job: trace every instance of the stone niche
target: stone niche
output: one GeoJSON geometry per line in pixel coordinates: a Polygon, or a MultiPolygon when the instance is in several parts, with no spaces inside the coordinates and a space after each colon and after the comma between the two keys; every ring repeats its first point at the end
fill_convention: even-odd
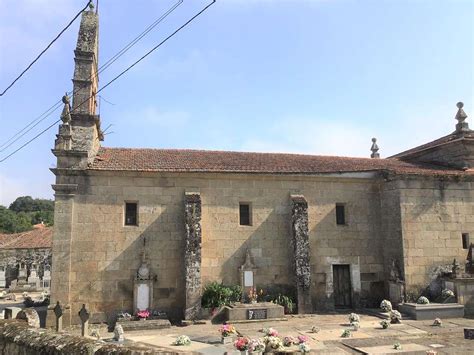
{"type": "Polygon", "coordinates": [[[146,310],[152,308],[153,296],[153,276],[150,271],[150,269],[146,260],[145,252],[143,250],[142,262],[136,274],[134,282],[134,301],[133,305],[134,309],[134,312],[146,310]]]}
{"type": "Polygon", "coordinates": [[[249,293],[255,286],[255,277],[257,268],[253,263],[251,259],[250,252],[248,249],[246,253],[246,258],[244,264],[240,268],[240,277],[241,281],[242,295],[241,299],[243,303],[245,300],[245,296],[249,294],[249,293]]]}

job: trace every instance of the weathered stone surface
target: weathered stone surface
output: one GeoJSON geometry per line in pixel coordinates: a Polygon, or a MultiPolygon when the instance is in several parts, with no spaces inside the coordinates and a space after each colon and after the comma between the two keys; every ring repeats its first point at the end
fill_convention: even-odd
{"type": "Polygon", "coordinates": [[[171,353],[168,351],[161,351],[134,344],[109,344],[90,338],[80,337],[62,333],[57,333],[52,330],[31,328],[26,322],[16,320],[12,321],[0,320],[0,347],[3,351],[2,354],[15,355],[30,355],[45,354],[66,355],[79,354],[90,355],[121,354],[125,355],[154,354],[171,353]]]}
{"type": "Polygon", "coordinates": [[[184,262],[185,266],[185,290],[186,296],[185,315],[185,319],[194,319],[199,316],[201,307],[201,243],[202,234],[201,221],[201,198],[199,193],[185,193],[185,258],[184,262]]]}
{"type": "Polygon", "coordinates": [[[35,328],[39,328],[40,326],[40,320],[39,316],[37,312],[34,308],[27,308],[22,310],[17,314],[16,319],[26,321],[29,326],[35,328]]]}
{"type": "Polygon", "coordinates": [[[304,196],[298,195],[291,195],[292,209],[291,221],[292,231],[292,238],[294,270],[296,283],[298,310],[299,313],[310,313],[313,311],[312,307],[310,290],[311,282],[310,253],[308,222],[308,205],[304,196]]]}

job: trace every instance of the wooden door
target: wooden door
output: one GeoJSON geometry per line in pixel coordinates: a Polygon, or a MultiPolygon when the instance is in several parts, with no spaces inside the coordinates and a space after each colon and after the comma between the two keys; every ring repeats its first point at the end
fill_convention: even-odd
{"type": "Polygon", "coordinates": [[[352,307],[351,291],[350,265],[333,265],[333,278],[334,294],[335,308],[348,308],[352,307]]]}

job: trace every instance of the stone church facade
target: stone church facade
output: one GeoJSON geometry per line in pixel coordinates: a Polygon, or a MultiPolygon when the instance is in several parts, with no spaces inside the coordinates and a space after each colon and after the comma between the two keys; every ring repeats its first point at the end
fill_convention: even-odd
{"type": "Polygon", "coordinates": [[[407,292],[427,286],[432,268],[465,259],[468,234],[474,231],[473,133],[468,127],[462,104],[458,104],[456,131],[445,137],[386,159],[380,159],[374,141],[372,159],[286,154],[185,150],[106,148],[102,146],[103,135],[100,128],[100,118],[96,113],[98,30],[98,17],[93,11],[83,13],[75,55],[74,92],[71,105],[66,96],[62,119],[53,152],[57,158],[57,166],[52,170],[56,177],[52,275],[52,301],[70,305],[74,315],[85,302],[95,320],[102,320],[114,312],[133,309],[133,283],[144,250],[154,278],[152,307],[182,318],[193,318],[199,315],[201,290],[210,281],[221,281],[225,284],[240,284],[239,268],[244,262],[248,251],[256,268],[255,281],[258,286],[285,285],[297,290],[299,312],[314,312],[339,306],[356,307],[379,302],[388,293],[388,280],[395,279],[404,283],[407,292]]]}

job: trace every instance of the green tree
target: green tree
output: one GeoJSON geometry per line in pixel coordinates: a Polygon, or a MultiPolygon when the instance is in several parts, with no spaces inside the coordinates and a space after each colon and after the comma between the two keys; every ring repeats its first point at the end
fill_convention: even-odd
{"type": "Polygon", "coordinates": [[[29,216],[25,213],[21,213],[17,214],[10,210],[0,205],[0,232],[5,233],[17,233],[29,230],[32,228],[31,220],[29,216]]]}

